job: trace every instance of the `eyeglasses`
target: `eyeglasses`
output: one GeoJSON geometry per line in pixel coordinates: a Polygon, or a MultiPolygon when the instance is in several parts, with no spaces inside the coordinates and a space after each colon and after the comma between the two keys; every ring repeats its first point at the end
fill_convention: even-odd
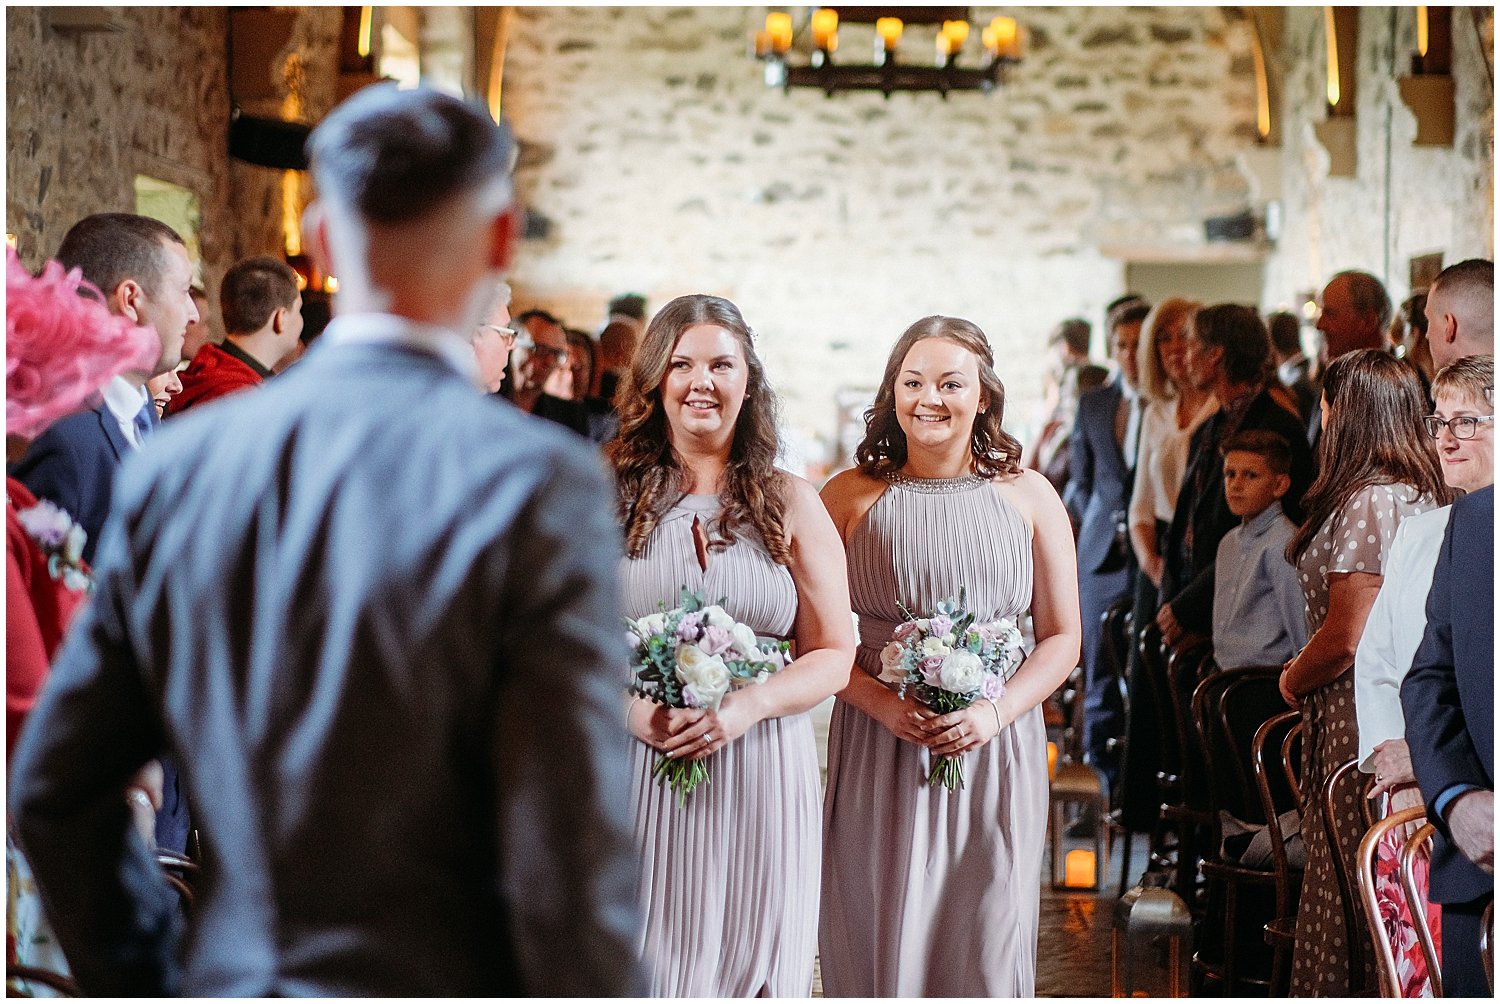
{"type": "Polygon", "coordinates": [[[499,335],[506,344],[507,348],[513,348],[517,345],[519,333],[516,329],[489,324],[482,324],[478,326],[483,329],[492,331],[499,335]]]}
{"type": "Polygon", "coordinates": [[[1434,415],[1424,417],[1423,422],[1429,436],[1434,439],[1438,439],[1443,428],[1447,427],[1455,439],[1468,440],[1473,438],[1479,425],[1493,423],[1495,416],[1459,416],[1446,420],[1434,415]]]}

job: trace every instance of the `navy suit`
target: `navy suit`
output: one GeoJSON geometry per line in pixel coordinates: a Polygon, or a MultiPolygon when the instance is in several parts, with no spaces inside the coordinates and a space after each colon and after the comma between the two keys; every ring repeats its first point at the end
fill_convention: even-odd
{"type": "Polygon", "coordinates": [[[1107,608],[1128,594],[1135,565],[1132,548],[1118,541],[1116,528],[1125,518],[1133,477],[1115,435],[1117,415],[1125,396],[1118,379],[1081,396],[1070,442],[1070,475],[1065,497],[1069,510],[1081,521],[1077,540],[1083,664],[1085,670],[1084,751],[1109,774],[1114,774],[1104,746],[1110,737],[1123,733],[1124,708],[1119,679],[1105,673],[1100,645],[1102,636],[1101,619],[1107,608]]]}
{"type": "Polygon", "coordinates": [[[1493,729],[1494,669],[1493,575],[1494,489],[1490,486],[1460,499],[1453,506],[1426,606],[1427,628],[1400,692],[1412,764],[1431,820],[1438,830],[1432,853],[1429,892],[1433,901],[1443,904],[1443,974],[1447,996],[1488,995],[1478,953],[1479,919],[1486,898],[1493,896],[1493,879],[1465,857],[1450,840],[1446,820],[1437,810],[1436,799],[1456,786],[1466,785],[1494,791],[1493,729]]]}
{"type": "Polygon", "coordinates": [[[49,500],[68,513],[88,534],[82,555],[86,562],[93,564],[100,534],[108,514],[115,470],[123,460],[134,452],[108,407],[101,404],[96,408],[66,417],[56,422],[37,437],[9,473],[41,499],[49,500]]]}
{"type": "Polygon", "coordinates": [[[80,985],[92,995],[293,996],[591,996],[641,993],[621,671],[626,661],[615,580],[621,553],[608,479],[591,447],[568,433],[484,395],[437,355],[410,345],[342,343],[332,327],[303,362],[256,393],[230,397],[177,418],[123,467],[96,566],[96,595],[76,623],[16,747],[9,804],[56,932],[80,985]],[[180,955],[174,930],[179,911],[146,849],[128,833],[121,784],[164,743],[177,754],[207,850],[191,932],[180,955]]]}

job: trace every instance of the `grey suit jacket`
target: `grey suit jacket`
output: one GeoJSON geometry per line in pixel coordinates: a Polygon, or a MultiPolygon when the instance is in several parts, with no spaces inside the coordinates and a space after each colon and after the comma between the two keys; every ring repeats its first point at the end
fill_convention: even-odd
{"type": "Polygon", "coordinates": [[[326,344],[266,388],[197,409],[170,424],[122,468],[96,566],[97,592],[61,652],[16,750],[10,805],[56,930],[81,986],[93,995],[608,995],[640,993],[621,683],[625,662],[616,585],[620,549],[606,477],[592,450],[568,433],[482,394],[434,354],[394,345],[326,344]],[[121,784],[163,744],[178,755],[207,850],[196,917],[177,961],[176,906],[143,846],[128,834],[121,784]]]}

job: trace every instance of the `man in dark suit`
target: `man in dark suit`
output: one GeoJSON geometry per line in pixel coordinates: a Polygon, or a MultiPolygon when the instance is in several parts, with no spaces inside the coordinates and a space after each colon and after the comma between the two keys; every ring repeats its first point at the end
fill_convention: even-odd
{"type": "Polygon", "coordinates": [[[1196,386],[1210,391],[1220,403],[1220,410],[1195,431],[1190,441],[1188,465],[1165,545],[1161,596],[1166,598],[1156,617],[1166,639],[1173,644],[1186,634],[1211,635],[1215,562],[1219,541],[1241,521],[1230,512],[1224,495],[1221,444],[1239,431],[1266,430],[1280,434],[1291,445],[1291,487],[1282,500],[1282,508],[1293,522],[1302,522],[1301,498],[1315,476],[1312,453],[1303,434],[1300,418],[1279,402],[1269,387],[1271,350],[1267,329],[1256,311],[1246,305],[1218,304],[1198,311],[1186,337],[1186,370],[1196,386]]]}
{"type": "Polygon", "coordinates": [[[1118,676],[1107,672],[1101,645],[1103,616],[1110,606],[1131,590],[1135,559],[1126,534],[1128,499],[1133,479],[1133,454],[1137,445],[1140,413],[1136,388],[1138,377],[1136,350],[1149,305],[1137,299],[1118,304],[1107,319],[1112,355],[1118,368],[1114,380],[1081,396],[1070,442],[1070,477],[1065,494],[1068,507],[1078,521],[1078,556],[1080,605],[1083,625],[1082,656],[1085,671],[1084,754],[1113,783],[1117,773],[1116,757],[1108,751],[1108,739],[1123,733],[1124,705],[1118,676]]]}
{"type": "MultiPolygon", "coordinates": [[[[152,373],[129,373],[114,377],[105,387],[101,404],[57,421],[32,443],[11,473],[40,499],[47,499],[71,515],[86,533],[82,557],[92,564],[110,506],[116,469],[160,425],[157,411],[146,386],[148,379],[174,370],[181,360],[187,327],[199,318],[192,292],[193,267],[180,235],[159,220],[131,214],[105,213],[86,217],[70,227],[56,255],[66,268],[79,268],[84,279],[99,289],[110,312],[156,329],[162,352],[152,373]]],[[[187,848],[192,823],[173,760],[163,757],[162,801],[157,813],[156,844],[179,853],[187,848]]]]}
{"type": "Polygon", "coordinates": [[[524,340],[519,340],[512,360],[516,379],[505,383],[501,390],[517,407],[531,414],[557,423],[583,436],[589,436],[588,410],[582,402],[556,396],[545,391],[544,386],[555,371],[566,368],[571,350],[565,329],[553,315],[541,309],[530,309],[517,316],[516,324],[525,334],[524,340]]]}
{"type": "Polygon", "coordinates": [[[260,390],[173,421],[122,472],[96,566],[97,592],[64,647],[17,747],[9,805],[61,944],[81,986],[92,995],[290,996],[595,996],[639,993],[627,761],[618,669],[625,664],[615,579],[621,552],[605,473],[587,445],[482,393],[469,339],[514,251],[517,213],[510,198],[511,141],[483,110],[432,90],[362,89],[315,129],[308,146],[320,200],[308,211],[309,245],[326,270],[342,278],[338,316],[306,360],[260,390]],[[163,739],[178,753],[208,850],[179,974],[175,903],[145,846],[127,836],[119,786],[163,739]]]}
{"type": "Polygon", "coordinates": [[[163,350],[154,371],[117,376],[105,387],[103,404],[60,420],[34,441],[10,473],[41,499],[47,499],[69,513],[87,534],[82,557],[91,564],[108,511],[115,469],[158,424],[155,408],[144,388],[149,378],[176,368],[181,361],[187,326],[199,318],[191,293],[193,267],[179,234],[153,218],[121,213],[103,213],[81,219],[67,232],[55,257],[65,268],[80,268],[83,278],[99,289],[110,312],[155,328],[163,350]]]}
{"type": "Polygon", "coordinates": [[[1427,817],[1438,830],[1432,854],[1429,887],[1432,900],[1442,904],[1442,967],[1445,996],[1490,996],[1480,958],[1481,917],[1486,903],[1493,898],[1494,813],[1493,704],[1494,695],[1493,582],[1494,489],[1491,485],[1461,499],[1453,506],[1427,602],[1427,628],[1400,692],[1412,765],[1427,808],[1427,817]]]}

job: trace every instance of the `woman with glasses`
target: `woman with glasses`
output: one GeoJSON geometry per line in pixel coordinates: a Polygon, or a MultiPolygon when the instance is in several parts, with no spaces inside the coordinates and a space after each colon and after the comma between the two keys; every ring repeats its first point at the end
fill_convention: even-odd
{"type": "Polygon", "coordinates": [[[510,326],[509,304],[511,293],[509,285],[502,282],[497,289],[494,303],[481,324],[470,334],[478,368],[478,381],[487,393],[497,393],[504,382],[512,350],[517,342],[517,331],[510,326]]]}
{"type": "MultiPolygon", "coordinates": [[[[1382,816],[1424,803],[1412,770],[1399,691],[1426,628],[1426,603],[1451,507],[1446,506],[1404,520],[1393,538],[1386,566],[1388,570],[1355,655],[1355,693],[1361,770],[1375,777],[1374,795],[1381,798],[1382,816]]],[[[1469,494],[1494,483],[1493,355],[1464,357],[1440,371],[1432,383],[1436,412],[1423,420],[1440,462],[1445,483],[1452,489],[1469,494]]],[[[1396,877],[1396,856],[1402,834],[1393,833],[1380,847],[1377,859],[1377,894],[1393,945],[1398,946],[1398,967],[1403,997],[1431,996],[1429,978],[1396,877]]],[[[1429,904],[1428,917],[1436,941],[1441,911],[1429,904]]],[[[1426,891],[1426,861],[1418,860],[1418,887],[1426,891]]]]}
{"type": "Polygon", "coordinates": [[[1363,972],[1350,971],[1350,940],[1369,944],[1362,911],[1353,909],[1356,930],[1348,930],[1334,855],[1342,855],[1344,874],[1355,874],[1355,851],[1366,826],[1352,783],[1338,798],[1336,816],[1325,821],[1321,788],[1329,774],[1356,754],[1357,742],[1353,672],[1355,651],[1384,578],[1392,540],[1403,521],[1447,501],[1449,494],[1422,423],[1426,408],[1420,379],[1409,365],[1376,349],[1345,353],[1329,365],[1324,378],[1318,477],[1302,500],[1308,516],[1288,547],[1288,558],[1297,566],[1308,608],[1309,642],[1283,669],[1280,688],[1289,705],[1301,711],[1303,723],[1302,832],[1307,854],[1293,953],[1291,996],[1349,996],[1374,987],[1373,958],[1364,952],[1363,972]]]}

